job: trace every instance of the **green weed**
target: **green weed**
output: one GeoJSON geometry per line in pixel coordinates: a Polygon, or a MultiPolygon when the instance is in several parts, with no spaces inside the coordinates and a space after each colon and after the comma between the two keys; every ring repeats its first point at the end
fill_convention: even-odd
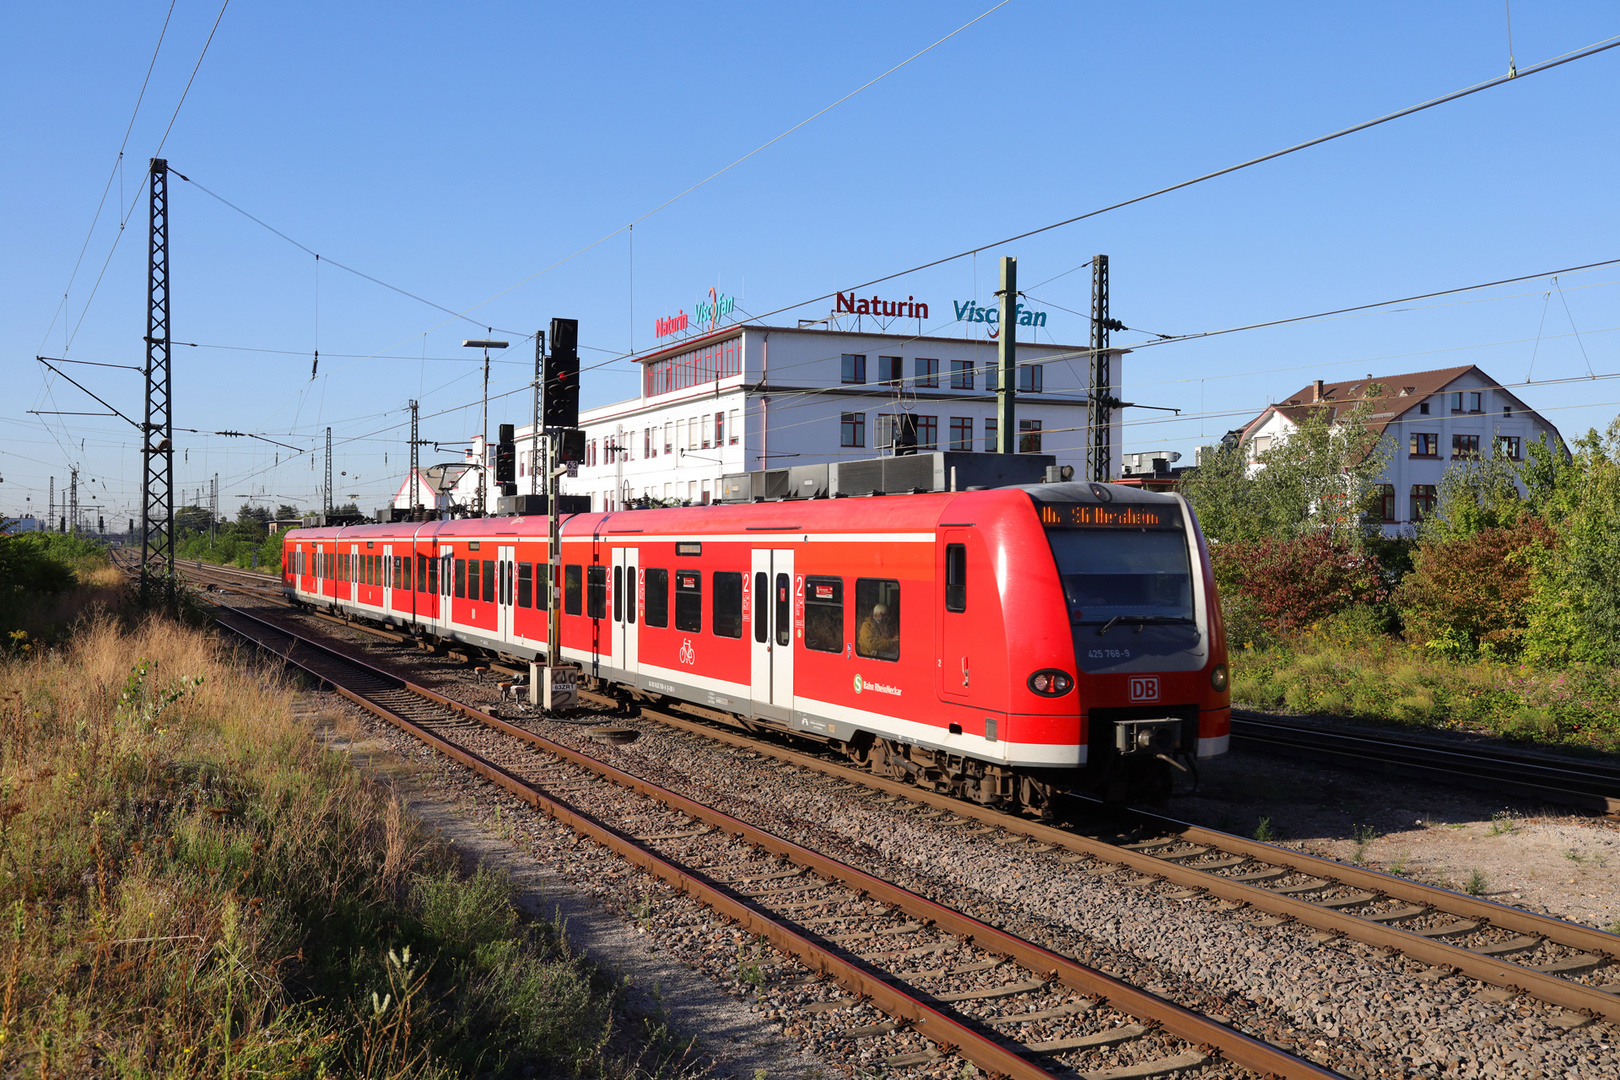
{"type": "Polygon", "coordinates": [[[1483,872],[1476,869],[1471,872],[1465,886],[1466,893],[1473,896],[1483,896],[1487,889],[1487,879],[1483,872]]]}
{"type": "Polygon", "coordinates": [[[1270,817],[1261,817],[1252,835],[1255,840],[1264,843],[1276,842],[1277,836],[1270,817]]]}

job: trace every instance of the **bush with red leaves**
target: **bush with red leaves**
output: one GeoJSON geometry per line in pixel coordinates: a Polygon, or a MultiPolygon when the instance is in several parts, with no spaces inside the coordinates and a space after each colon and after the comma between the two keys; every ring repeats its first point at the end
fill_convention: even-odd
{"type": "Polygon", "coordinates": [[[1359,604],[1374,605],[1388,601],[1390,590],[1377,560],[1357,545],[1326,531],[1316,531],[1284,539],[1264,539],[1219,545],[1211,550],[1219,585],[1226,596],[1236,595],[1256,624],[1267,633],[1284,637],[1300,633],[1321,620],[1359,604]]]}
{"type": "Polygon", "coordinates": [[[1444,651],[1471,652],[1484,645],[1507,657],[1518,654],[1529,617],[1535,551],[1555,546],[1558,537],[1540,519],[1526,515],[1512,526],[1484,528],[1470,535],[1418,545],[1412,572],[1404,578],[1395,596],[1410,641],[1444,651]]]}

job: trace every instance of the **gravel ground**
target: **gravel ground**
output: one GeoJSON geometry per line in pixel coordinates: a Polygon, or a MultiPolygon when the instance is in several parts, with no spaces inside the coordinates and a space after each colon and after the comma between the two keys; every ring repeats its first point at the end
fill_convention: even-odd
{"type": "MultiPolygon", "coordinates": [[[[637,721],[643,737],[620,748],[586,743],[576,725],[538,720],[534,729],[812,847],[817,848],[1194,1008],[1216,1016],[1352,1076],[1620,1076],[1615,1030],[1603,1023],[1571,1028],[1569,1014],[1363,946],[1158,884],[1134,884],[1132,876],[988,831],[935,818],[820,776],[637,721]]],[[[1500,869],[1481,870],[1502,898],[1567,915],[1614,903],[1614,890],[1594,884],[1610,867],[1614,828],[1567,815],[1552,819],[1509,806],[1510,817],[1474,810],[1467,792],[1415,792],[1410,784],[1388,785],[1399,799],[1364,778],[1234,755],[1204,770],[1202,794],[1173,804],[1172,813],[1245,833],[1266,816],[1288,841],[1323,854],[1356,854],[1384,869],[1403,855],[1408,872],[1479,864],[1470,845],[1515,844],[1556,855],[1567,887],[1511,854],[1500,869]],[[1396,830],[1396,823],[1409,816],[1416,827],[1396,830]],[[1432,835],[1443,848],[1418,844],[1432,835]]],[[[828,1049],[822,1030],[794,1015],[803,1003],[782,1001],[778,982],[757,996],[730,951],[717,972],[755,1017],[808,1047],[828,1049]]],[[[473,684],[462,666],[430,658],[416,677],[492,703],[494,688],[473,684]]],[[[653,896],[660,917],[638,924],[665,923],[662,905],[680,898],[653,896]]],[[[822,1067],[841,1072],[844,1062],[827,1061],[822,1067]]],[[[641,900],[621,907],[647,911],[641,900]]]]}

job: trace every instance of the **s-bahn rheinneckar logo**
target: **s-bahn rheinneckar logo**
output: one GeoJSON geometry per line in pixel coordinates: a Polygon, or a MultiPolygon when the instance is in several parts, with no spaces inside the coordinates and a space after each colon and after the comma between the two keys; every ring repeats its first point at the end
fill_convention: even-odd
{"type": "Polygon", "coordinates": [[[858,694],[862,693],[864,686],[862,677],[860,674],[856,674],[853,679],[853,688],[855,693],[858,694]]]}
{"type": "Polygon", "coordinates": [[[1131,677],[1129,684],[1129,696],[1131,701],[1154,702],[1159,699],[1159,681],[1157,676],[1151,677],[1131,677]]]}

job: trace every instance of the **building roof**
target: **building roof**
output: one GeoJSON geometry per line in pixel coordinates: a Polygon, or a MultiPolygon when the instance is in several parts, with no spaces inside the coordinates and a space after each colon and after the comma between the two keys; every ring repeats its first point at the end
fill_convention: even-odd
{"type": "Polygon", "coordinates": [[[1270,405],[1241,429],[1240,442],[1246,439],[1275,412],[1281,414],[1297,428],[1314,408],[1328,407],[1335,416],[1368,400],[1374,404],[1367,425],[1381,436],[1391,423],[1418,402],[1442,392],[1461,377],[1470,373],[1478,375],[1485,388],[1507,394],[1519,403],[1519,409],[1556,434],[1557,429],[1525,405],[1513,393],[1473,364],[1457,367],[1358,379],[1330,383],[1319,380],[1270,405]],[[1369,399],[1366,390],[1375,383],[1383,388],[1379,396],[1369,399]]]}

